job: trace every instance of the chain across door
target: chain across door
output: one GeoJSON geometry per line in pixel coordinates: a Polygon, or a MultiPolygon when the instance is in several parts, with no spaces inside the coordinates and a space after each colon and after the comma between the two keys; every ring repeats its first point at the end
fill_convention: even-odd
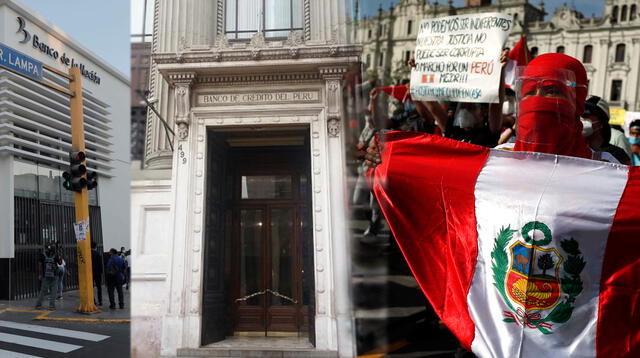
{"type": "Polygon", "coordinates": [[[269,205],[243,205],[236,210],[237,240],[237,281],[236,298],[234,302],[237,306],[236,331],[246,331],[263,332],[267,335],[271,332],[297,332],[302,330],[304,323],[302,299],[302,267],[300,251],[300,212],[295,206],[269,205]]]}

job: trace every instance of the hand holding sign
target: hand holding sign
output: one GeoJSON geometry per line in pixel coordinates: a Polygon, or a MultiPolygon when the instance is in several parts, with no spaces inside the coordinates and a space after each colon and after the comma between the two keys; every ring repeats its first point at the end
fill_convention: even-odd
{"type": "Polygon", "coordinates": [[[503,65],[500,57],[512,24],[512,16],[497,13],[485,13],[485,14],[453,16],[422,21],[416,44],[415,63],[411,76],[411,98],[424,101],[433,100],[441,100],[461,102],[485,102],[498,103],[499,95],[500,74],[503,65]]]}

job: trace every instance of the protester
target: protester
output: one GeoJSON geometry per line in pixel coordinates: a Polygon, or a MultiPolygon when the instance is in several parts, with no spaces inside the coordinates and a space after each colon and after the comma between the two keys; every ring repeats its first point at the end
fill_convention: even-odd
{"type": "MultiPolygon", "coordinates": [[[[517,80],[516,93],[518,104],[516,139],[512,150],[547,153],[591,159],[598,156],[591,150],[582,134],[582,124],[579,117],[585,112],[587,92],[587,74],[581,62],[565,54],[553,53],[538,56],[527,66],[517,80]]],[[[375,143],[367,150],[366,163],[373,167],[381,162],[379,150],[375,143]]],[[[635,146],[635,152],[640,160],[640,120],[634,123],[631,141],[635,146]]],[[[438,115],[438,108],[431,103],[424,103],[441,125],[444,112],[438,115]]],[[[472,355],[459,350],[456,356],[472,355]]]]}
{"type": "Polygon", "coordinates": [[[63,257],[61,252],[58,252],[60,262],[57,265],[57,270],[56,275],[58,276],[57,291],[57,299],[61,299],[64,297],[62,296],[64,285],[64,278],[66,271],[66,263],[63,257]]]}
{"type": "MultiPolygon", "coordinates": [[[[458,103],[453,119],[449,115],[448,111],[444,110],[436,101],[428,101],[416,103],[419,112],[424,116],[426,111],[422,108],[426,108],[433,118],[445,137],[461,141],[480,145],[488,147],[493,147],[497,145],[502,127],[502,114],[504,98],[504,71],[508,61],[508,57],[509,49],[504,49],[500,56],[501,72],[499,88],[499,99],[498,103],[458,103]]],[[[413,67],[416,62],[410,61],[409,65],[413,67]]]]}
{"type": "Polygon", "coordinates": [[[114,294],[114,289],[117,290],[119,307],[122,309],[124,308],[124,297],[122,287],[124,280],[124,273],[126,269],[126,265],[123,259],[118,255],[118,251],[114,248],[111,248],[109,252],[110,256],[106,266],[106,280],[109,300],[110,304],[109,309],[116,309],[114,294]]]}
{"type": "Polygon", "coordinates": [[[516,125],[516,96],[515,92],[510,88],[505,88],[505,100],[503,104],[502,115],[502,128],[503,128],[498,141],[498,146],[506,143],[515,143],[516,131],[515,129],[516,125]]]}
{"type": "Polygon", "coordinates": [[[131,280],[131,270],[132,258],[131,251],[128,252],[130,253],[126,256],[125,260],[126,266],[126,289],[129,290],[129,288],[131,280]]]}
{"type": "Polygon", "coordinates": [[[102,292],[102,277],[104,265],[103,264],[103,258],[102,253],[97,252],[97,246],[95,242],[91,242],[91,246],[92,252],[91,251],[92,259],[92,271],[93,281],[97,289],[97,295],[94,299],[94,305],[95,303],[97,297],[97,306],[102,306],[103,297],[102,292]]]}
{"type": "MultiPolygon", "coordinates": [[[[508,49],[504,49],[500,55],[501,73],[499,87],[499,102],[489,104],[481,103],[458,103],[455,113],[452,118],[447,108],[451,108],[451,103],[444,108],[435,101],[414,101],[416,111],[423,119],[432,118],[440,131],[445,137],[474,144],[492,147],[497,145],[502,125],[502,112],[505,88],[504,79],[505,68],[508,63],[508,49]]],[[[373,141],[368,148],[364,163],[368,166],[373,167],[381,161],[377,142],[373,141]]],[[[411,58],[406,64],[410,67],[415,67],[415,59],[411,58]]]]}
{"type": "Polygon", "coordinates": [[[49,293],[49,310],[55,310],[55,301],[57,289],[58,276],[56,275],[57,269],[57,264],[60,263],[60,257],[56,254],[55,245],[48,245],[40,257],[37,267],[38,278],[41,282],[41,287],[35,308],[38,309],[42,308],[42,302],[47,290],[49,293]]]}
{"type": "Polygon", "coordinates": [[[632,156],[631,161],[633,165],[640,165],[640,119],[636,119],[630,123],[629,132],[629,143],[631,144],[632,156]]]}
{"type": "MultiPolygon", "coordinates": [[[[593,159],[599,159],[600,155],[591,150],[582,134],[582,124],[579,117],[585,112],[587,89],[587,78],[586,71],[580,61],[567,55],[556,53],[550,53],[538,56],[529,63],[517,80],[517,96],[518,108],[516,140],[512,147],[507,145],[500,148],[506,149],[564,155],[593,159]]],[[[381,162],[378,148],[375,144],[369,148],[365,161],[371,166],[375,166],[381,162]]],[[[640,124],[637,132],[640,137],[640,124]]]]}
{"type": "Polygon", "coordinates": [[[611,137],[609,143],[622,149],[630,159],[632,156],[631,147],[624,133],[624,129],[620,125],[616,125],[610,124],[611,130],[611,137]]]}
{"type": "Polygon", "coordinates": [[[630,165],[630,159],[624,151],[620,148],[610,144],[611,130],[609,123],[610,116],[609,111],[609,106],[607,102],[598,96],[592,96],[586,102],[585,111],[581,119],[583,127],[582,133],[591,149],[595,151],[595,155],[600,155],[599,160],[630,165]]]}

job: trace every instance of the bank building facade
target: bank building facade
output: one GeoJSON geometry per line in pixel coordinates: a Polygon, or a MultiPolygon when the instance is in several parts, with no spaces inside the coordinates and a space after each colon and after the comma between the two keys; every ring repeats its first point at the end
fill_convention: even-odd
{"type": "Polygon", "coordinates": [[[344,79],[359,71],[360,48],[349,44],[346,26],[347,11],[344,1],[280,0],[163,0],[155,2],[149,101],[153,108],[148,114],[143,170],[134,170],[132,185],[132,250],[136,262],[133,266],[132,344],[134,357],[163,356],[226,355],[246,349],[269,351],[292,357],[351,357],[355,355],[353,319],[350,306],[349,253],[346,225],[346,208],[344,79]]]}
{"type": "Polygon", "coordinates": [[[41,78],[24,75],[30,72],[25,64],[39,63],[64,73],[77,66],[81,69],[84,109],[85,147],[87,170],[97,174],[98,187],[89,191],[89,216],[91,239],[102,252],[112,247],[128,246],[130,229],[129,198],[130,173],[129,150],[129,81],[126,76],[48,20],[45,13],[41,14],[14,0],[0,0],[0,144],[0,300],[21,300],[37,297],[41,287],[35,270],[39,256],[47,245],[57,245],[66,262],[67,278],[64,285],[65,291],[78,289],[78,261],[76,235],[72,224],[75,220],[74,192],[63,189],[63,172],[69,168],[69,153],[72,148],[69,97],[42,84],[41,81],[67,88],[68,81],[49,70],[40,71],[41,78]]]}

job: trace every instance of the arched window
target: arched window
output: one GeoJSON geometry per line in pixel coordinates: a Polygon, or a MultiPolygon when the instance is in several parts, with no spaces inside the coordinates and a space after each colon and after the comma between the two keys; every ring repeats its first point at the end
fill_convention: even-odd
{"type": "Polygon", "coordinates": [[[518,15],[516,12],[513,16],[513,21],[514,23],[518,21],[518,15]]]}
{"type": "Polygon", "coordinates": [[[412,34],[413,21],[411,20],[409,20],[407,26],[407,34],[410,35],[412,34]]]}
{"type": "Polygon", "coordinates": [[[618,10],[619,10],[618,6],[614,6],[612,10],[611,21],[612,23],[616,23],[618,18],[618,10]]]}
{"type": "Polygon", "coordinates": [[[531,59],[535,58],[538,54],[538,47],[532,47],[530,50],[531,59]]]}
{"type": "Polygon", "coordinates": [[[632,21],[634,21],[636,19],[637,15],[637,7],[634,3],[632,6],[631,4],[630,11],[629,20],[632,21]]]}
{"type": "Polygon", "coordinates": [[[625,60],[625,44],[618,44],[616,47],[615,58],[615,62],[624,62],[625,60]]]}
{"type": "Polygon", "coordinates": [[[591,45],[587,45],[584,47],[583,58],[583,63],[590,63],[592,62],[592,58],[593,46],[591,45]]]}
{"type": "Polygon", "coordinates": [[[556,53],[559,53],[564,54],[565,52],[565,47],[563,46],[558,46],[556,49],[556,53]]]}
{"type": "Polygon", "coordinates": [[[627,5],[623,5],[622,8],[620,17],[620,21],[622,22],[627,20],[627,9],[628,11],[627,5]]]}

